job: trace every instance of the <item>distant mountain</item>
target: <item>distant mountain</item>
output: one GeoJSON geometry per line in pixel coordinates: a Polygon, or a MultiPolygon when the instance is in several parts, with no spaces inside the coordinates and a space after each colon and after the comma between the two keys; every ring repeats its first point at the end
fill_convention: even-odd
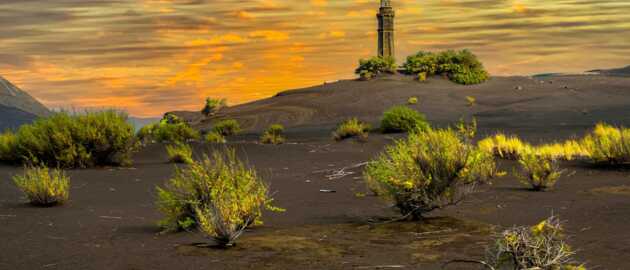
{"type": "Polygon", "coordinates": [[[142,118],[130,116],[128,119],[128,122],[132,124],[134,127],[136,131],[147,125],[155,123],[160,121],[162,119],[160,118],[142,118]]]}
{"type": "Polygon", "coordinates": [[[13,129],[18,127],[23,124],[32,122],[36,118],[49,115],[51,112],[43,105],[27,93],[0,76],[0,131],[8,129],[13,129]]]}
{"type": "Polygon", "coordinates": [[[628,66],[623,68],[609,69],[605,70],[601,69],[588,71],[589,72],[596,73],[604,75],[615,76],[630,76],[630,66],[628,66]]]}

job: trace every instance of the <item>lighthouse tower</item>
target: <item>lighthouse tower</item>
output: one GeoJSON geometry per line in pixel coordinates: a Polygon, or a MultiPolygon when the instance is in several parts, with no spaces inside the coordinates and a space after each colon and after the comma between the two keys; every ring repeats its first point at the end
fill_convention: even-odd
{"type": "Polygon", "coordinates": [[[390,0],[381,0],[381,3],[379,11],[377,15],[378,21],[378,55],[384,57],[394,57],[395,53],[394,48],[394,21],[395,13],[391,4],[390,0]]]}

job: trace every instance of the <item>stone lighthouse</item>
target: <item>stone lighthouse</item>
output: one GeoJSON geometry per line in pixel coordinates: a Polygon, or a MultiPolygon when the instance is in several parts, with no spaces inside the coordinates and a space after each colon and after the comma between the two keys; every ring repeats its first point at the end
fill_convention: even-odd
{"type": "Polygon", "coordinates": [[[390,0],[381,0],[381,3],[379,11],[377,15],[378,21],[378,55],[384,57],[395,57],[394,44],[394,21],[395,13],[391,4],[390,0]]]}

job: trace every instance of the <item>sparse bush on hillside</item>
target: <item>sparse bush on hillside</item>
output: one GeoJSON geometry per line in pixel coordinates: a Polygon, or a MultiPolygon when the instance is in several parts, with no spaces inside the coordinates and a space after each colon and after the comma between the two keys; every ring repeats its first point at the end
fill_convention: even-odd
{"type": "Polygon", "coordinates": [[[28,198],[31,204],[39,206],[51,206],[59,204],[62,204],[68,200],[69,194],[69,179],[63,171],[56,169],[50,170],[46,167],[26,167],[25,170],[24,175],[17,175],[13,177],[13,180],[16,185],[28,198]]]}
{"type": "Polygon", "coordinates": [[[203,109],[202,108],[202,113],[206,116],[210,116],[215,114],[222,109],[227,106],[227,102],[226,99],[216,99],[208,97],[206,100],[206,103],[203,109]]]}
{"type": "Polygon", "coordinates": [[[495,269],[534,269],[557,270],[586,270],[585,266],[577,264],[573,258],[575,253],[572,249],[565,241],[566,236],[563,228],[558,218],[553,216],[548,219],[532,227],[515,227],[505,231],[498,236],[494,244],[488,251],[488,263],[495,269]]]}
{"type": "Polygon", "coordinates": [[[200,133],[193,129],[185,122],[178,117],[172,114],[166,114],[160,122],[146,126],[139,130],[137,136],[141,141],[146,142],[154,141],[159,142],[171,142],[169,143],[186,142],[190,140],[200,139],[200,133]]]}
{"type": "Polygon", "coordinates": [[[469,107],[474,107],[476,104],[476,98],[471,96],[467,96],[466,99],[468,108],[469,107]]]}
{"type": "Polygon", "coordinates": [[[534,151],[527,153],[521,155],[518,160],[521,167],[521,172],[516,174],[523,184],[530,187],[536,191],[543,191],[554,186],[557,181],[561,176],[563,172],[560,168],[558,160],[551,156],[542,155],[534,151]]]}
{"type": "Polygon", "coordinates": [[[274,144],[276,145],[284,143],[285,139],[283,136],[284,131],[284,127],[282,125],[278,124],[273,124],[268,127],[263,133],[260,139],[261,143],[266,144],[274,144]]]}
{"type": "Polygon", "coordinates": [[[630,163],[630,129],[624,128],[620,128],[601,123],[595,126],[593,131],[582,140],[582,146],[585,151],[589,153],[591,160],[596,163],[615,165],[620,165],[630,163]]]}
{"type": "Polygon", "coordinates": [[[132,125],[127,122],[127,115],[121,112],[109,110],[100,112],[88,112],[74,116],[66,112],[57,113],[50,117],[38,119],[34,123],[20,127],[15,133],[6,133],[0,136],[0,160],[5,162],[14,163],[37,164],[59,167],[88,167],[100,165],[125,165],[131,163],[131,155],[136,146],[132,125]]]}
{"type": "Polygon", "coordinates": [[[463,200],[467,194],[471,193],[477,184],[486,182],[497,174],[496,165],[492,156],[467,143],[453,130],[428,130],[422,133],[413,133],[405,140],[397,141],[395,145],[389,146],[383,154],[375,160],[369,163],[364,172],[364,177],[369,188],[377,195],[395,204],[403,216],[420,219],[426,214],[436,209],[455,204],[463,200]]]}
{"type": "Polygon", "coordinates": [[[267,187],[257,175],[254,170],[245,166],[236,156],[234,150],[228,150],[227,153],[214,152],[211,158],[205,157],[201,162],[194,162],[186,169],[177,168],[174,176],[164,188],[157,187],[158,197],[157,204],[159,210],[166,216],[159,224],[168,231],[186,230],[198,228],[205,234],[215,240],[218,245],[223,246],[232,245],[236,239],[249,225],[261,224],[262,207],[275,211],[282,210],[272,206],[267,187]]]}
{"type": "Polygon", "coordinates": [[[354,72],[359,75],[361,79],[368,80],[377,75],[385,73],[396,73],[396,66],[395,59],[390,57],[383,57],[377,56],[369,59],[361,59],[359,62],[359,67],[354,72]]]}
{"type": "Polygon", "coordinates": [[[369,134],[370,126],[369,124],[364,123],[360,121],[356,118],[351,118],[341,123],[336,129],[333,133],[333,138],[338,141],[340,141],[349,138],[355,137],[361,140],[367,140],[369,134]]]}
{"type": "Polygon", "coordinates": [[[381,130],[386,133],[406,132],[425,131],[431,128],[427,121],[424,115],[406,106],[396,106],[387,110],[383,115],[381,122],[381,130]]]}
{"type": "Polygon", "coordinates": [[[241,130],[240,125],[236,120],[230,119],[226,119],[218,122],[214,124],[213,128],[213,132],[215,132],[222,135],[223,136],[230,136],[238,134],[241,130]]]}
{"type": "Polygon", "coordinates": [[[209,143],[225,143],[227,142],[224,136],[218,133],[213,131],[206,134],[205,139],[206,142],[209,143]]]}
{"type": "Polygon", "coordinates": [[[487,80],[489,76],[481,63],[474,54],[467,50],[455,51],[449,50],[437,53],[427,52],[421,51],[414,55],[408,57],[402,68],[409,74],[420,74],[419,76],[426,78],[427,75],[446,75],[454,82],[461,84],[478,84],[487,80]]]}
{"type": "Polygon", "coordinates": [[[182,143],[177,143],[166,146],[166,150],[169,158],[169,161],[173,163],[178,163],[189,164],[193,162],[193,158],[192,157],[193,153],[192,148],[190,145],[182,143]]]}
{"type": "Polygon", "coordinates": [[[503,134],[499,133],[494,136],[484,139],[478,142],[478,146],[481,150],[485,152],[490,153],[498,157],[512,160],[516,160],[523,154],[531,151],[531,146],[528,144],[522,141],[516,136],[507,136],[503,134]]]}

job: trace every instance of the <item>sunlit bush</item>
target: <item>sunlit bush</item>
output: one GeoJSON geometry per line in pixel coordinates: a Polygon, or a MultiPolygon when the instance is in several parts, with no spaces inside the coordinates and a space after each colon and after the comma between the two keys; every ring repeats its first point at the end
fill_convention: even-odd
{"type": "Polygon", "coordinates": [[[418,98],[416,97],[410,97],[407,102],[410,105],[414,105],[418,103],[418,98]]]}
{"type": "Polygon", "coordinates": [[[562,225],[557,217],[552,217],[532,227],[515,227],[505,231],[498,236],[494,244],[488,251],[488,263],[495,269],[537,269],[560,270],[587,270],[584,266],[577,264],[573,258],[575,253],[572,249],[565,241],[566,236],[562,225]]]}
{"type": "Polygon", "coordinates": [[[261,143],[266,144],[275,144],[275,145],[284,143],[285,139],[283,135],[284,131],[284,127],[282,125],[278,124],[273,124],[268,127],[262,134],[260,139],[261,143]]]}
{"type": "Polygon", "coordinates": [[[208,97],[206,100],[206,103],[203,109],[202,108],[202,113],[206,116],[210,116],[214,114],[215,114],[222,109],[227,106],[227,102],[226,99],[216,99],[208,97]]]}
{"type": "Polygon", "coordinates": [[[585,151],[589,153],[591,160],[596,163],[601,163],[613,165],[620,165],[630,162],[630,129],[624,128],[620,128],[601,123],[595,127],[593,131],[582,140],[582,145],[585,151]]]}
{"type": "Polygon", "coordinates": [[[127,115],[121,112],[109,111],[94,112],[72,115],[66,112],[57,113],[50,117],[38,119],[34,123],[21,126],[14,134],[6,133],[0,136],[0,159],[5,162],[15,163],[38,164],[63,167],[87,167],[101,165],[126,165],[131,163],[131,155],[135,147],[133,128],[131,124],[127,123],[127,115]]]}
{"type": "Polygon", "coordinates": [[[225,119],[227,120],[222,120],[214,124],[213,128],[213,132],[220,134],[223,136],[230,136],[238,134],[241,130],[240,125],[236,120],[230,119],[225,119]]]}
{"type": "Polygon", "coordinates": [[[369,124],[364,123],[360,121],[356,118],[352,118],[340,123],[333,133],[333,138],[338,141],[354,137],[358,138],[360,140],[367,140],[369,134],[370,126],[369,124]]]}
{"type": "Polygon", "coordinates": [[[59,204],[62,204],[68,200],[69,194],[69,179],[63,171],[55,169],[50,170],[46,167],[26,167],[25,170],[24,175],[17,175],[13,177],[13,180],[16,185],[28,198],[31,204],[39,206],[51,206],[59,204]]]}
{"type": "Polygon", "coordinates": [[[208,143],[225,143],[227,142],[224,136],[216,132],[208,132],[205,137],[205,141],[208,143]]]}
{"type": "Polygon", "coordinates": [[[396,73],[396,66],[395,59],[390,57],[382,57],[378,56],[367,59],[361,59],[359,62],[359,67],[354,72],[359,75],[361,79],[368,80],[377,75],[385,73],[396,73]]]}
{"type": "Polygon", "coordinates": [[[551,156],[543,155],[534,151],[527,153],[521,155],[518,160],[522,171],[516,175],[521,181],[524,184],[531,187],[534,191],[543,191],[554,186],[554,185],[561,176],[563,172],[560,168],[558,160],[551,156]]]}
{"type": "Polygon", "coordinates": [[[193,162],[193,158],[192,157],[193,153],[192,148],[190,145],[182,143],[177,143],[166,146],[166,150],[169,158],[169,161],[173,163],[178,163],[189,164],[193,162]]]}
{"type": "Polygon", "coordinates": [[[427,52],[421,51],[414,55],[408,57],[402,68],[409,74],[424,74],[423,77],[430,75],[446,75],[453,81],[460,84],[477,84],[488,80],[489,75],[481,63],[474,54],[467,50],[455,51],[450,50],[437,53],[427,52]]]}
{"type": "Polygon", "coordinates": [[[386,133],[406,132],[425,131],[431,128],[424,115],[406,106],[395,106],[384,112],[381,121],[381,130],[386,133]]]}
{"type": "Polygon", "coordinates": [[[545,156],[551,157],[555,159],[562,160],[572,160],[580,158],[587,158],[589,155],[588,151],[583,147],[581,143],[575,140],[567,140],[566,142],[560,143],[547,144],[535,147],[534,151],[539,154],[545,156]]]}
{"type": "Polygon", "coordinates": [[[422,133],[414,133],[409,135],[408,139],[397,141],[395,145],[387,147],[386,151],[375,160],[369,163],[364,172],[364,177],[369,188],[377,195],[395,204],[403,216],[420,219],[427,213],[446,206],[455,204],[463,200],[467,194],[471,193],[477,184],[486,182],[497,173],[495,161],[492,156],[467,143],[455,130],[428,130],[422,133]]]}
{"type": "Polygon", "coordinates": [[[215,240],[218,245],[225,246],[232,245],[237,237],[249,226],[261,223],[262,209],[280,210],[270,205],[272,201],[268,193],[268,189],[253,169],[247,167],[237,159],[234,150],[229,150],[225,153],[214,152],[211,158],[205,157],[202,161],[191,163],[189,167],[184,169],[177,168],[174,176],[164,188],[157,187],[158,197],[157,204],[159,210],[166,216],[159,224],[167,230],[174,231],[185,229],[199,228],[203,233],[215,240]]]}
{"type": "Polygon", "coordinates": [[[169,142],[173,143],[182,142],[186,142],[190,140],[195,140],[200,138],[200,133],[189,126],[189,125],[178,117],[172,114],[166,114],[160,122],[146,126],[139,130],[137,136],[141,141],[148,142],[154,141],[159,142],[169,142]]]}
{"type": "Polygon", "coordinates": [[[498,157],[507,159],[516,160],[523,154],[531,151],[531,147],[529,144],[522,141],[516,136],[507,136],[503,134],[499,133],[492,137],[487,138],[482,140],[478,142],[478,146],[481,150],[485,152],[490,153],[498,157]]]}

